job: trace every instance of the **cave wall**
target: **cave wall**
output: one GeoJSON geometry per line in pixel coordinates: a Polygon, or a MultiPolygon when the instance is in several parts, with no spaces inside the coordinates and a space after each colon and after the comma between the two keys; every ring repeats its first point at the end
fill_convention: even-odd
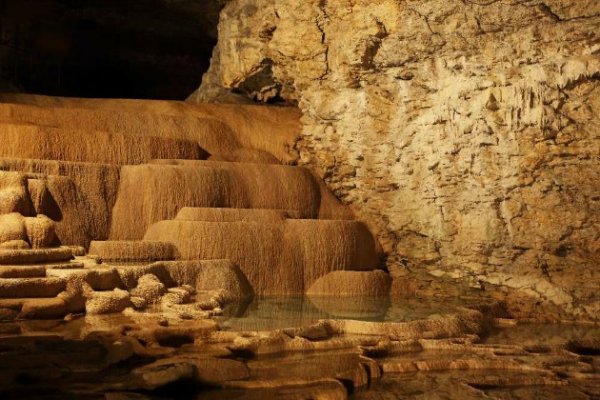
{"type": "Polygon", "coordinates": [[[435,276],[455,278],[482,286],[490,284],[508,287],[581,318],[598,315],[600,239],[600,4],[597,0],[383,1],[353,0],[233,0],[222,10],[216,56],[200,90],[189,100],[218,100],[216,87],[237,91],[262,78],[263,88],[254,88],[251,98],[264,102],[276,97],[298,104],[303,112],[303,135],[297,146],[301,156],[299,163],[314,166],[343,201],[351,204],[364,219],[370,221],[388,255],[387,264],[393,276],[400,277],[411,271],[425,271],[435,276]]]}

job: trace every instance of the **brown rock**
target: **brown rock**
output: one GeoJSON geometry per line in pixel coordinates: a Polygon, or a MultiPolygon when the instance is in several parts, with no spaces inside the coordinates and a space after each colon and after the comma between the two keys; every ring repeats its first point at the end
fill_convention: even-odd
{"type": "Polygon", "coordinates": [[[65,279],[55,278],[4,278],[0,280],[0,298],[43,298],[54,297],[67,288],[65,279]]]}
{"type": "Polygon", "coordinates": [[[44,248],[51,247],[55,240],[55,222],[44,215],[40,214],[33,218],[25,218],[25,224],[27,237],[32,248],[44,248]]]}
{"type": "Polygon", "coordinates": [[[104,262],[124,262],[147,261],[173,260],[177,258],[177,249],[170,243],[146,241],[92,241],[88,253],[99,256],[104,262]]]}
{"type": "Polygon", "coordinates": [[[318,279],[307,291],[307,295],[312,296],[337,296],[376,297],[388,297],[391,284],[391,278],[386,272],[379,270],[373,271],[334,271],[318,279]]]}
{"type": "Polygon", "coordinates": [[[238,265],[251,284],[256,294],[301,294],[319,277],[333,270],[373,270],[379,265],[379,256],[374,238],[364,224],[357,221],[333,220],[289,220],[281,222],[211,222],[174,220],[160,222],[152,225],[144,238],[148,240],[170,241],[177,246],[182,259],[229,259],[238,265]]]}
{"type": "Polygon", "coordinates": [[[58,248],[30,249],[12,249],[8,250],[4,249],[0,249],[0,265],[30,264],[34,264],[48,262],[59,262],[71,260],[73,257],[71,249],[64,247],[58,248]]]}
{"type": "Polygon", "coordinates": [[[333,316],[349,318],[363,318],[384,316],[390,303],[389,294],[390,296],[391,279],[387,272],[379,270],[365,272],[357,271],[334,271],[318,279],[307,291],[307,296],[315,306],[333,316]]]}
{"type": "Polygon", "coordinates": [[[14,213],[19,213],[23,215],[29,215],[32,211],[32,207],[30,199],[28,195],[26,184],[26,178],[24,174],[15,172],[0,171],[0,215],[14,213]]]}
{"type": "Polygon", "coordinates": [[[55,298],[27,300],[29,301],[24,302],[18,318],[31,319],[55,319],[64,317],[67,313],[67,308],[65,302],[62,298],[57,297],[55,298]]]}

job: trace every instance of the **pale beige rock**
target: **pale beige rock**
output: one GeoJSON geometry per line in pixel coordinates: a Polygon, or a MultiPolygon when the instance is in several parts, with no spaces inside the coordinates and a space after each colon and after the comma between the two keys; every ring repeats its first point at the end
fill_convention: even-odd
{"type": "Polygon", "coordinates": [[[171,306],[182,305],[190,302],[192,293],[188,289],[184,288],[176,287],[178,288],[169,288],[166,292],[161,298],[161,302],[164,307],[168,309],[171,306]]]}
{"type": "Polygon", "coordinates": [[[144,298],[135,296],[130,296],[130,300],[134,309],[137,310],[141,310],[145,309],[148,305],[148,303],[144,298]]]}
{"type": "Polygon", "coordinates": [[[79,281],[84,282],[94,290],[99,291],[112,290],[124,286],[116,269],[107,267],[102,267],[94,268],[90,267],[84,268],[78,268],[74,267],[70,268],[53,268],[53,266],[49,266],[46,270],[46,276],[51,277],[58,277],[71,280],[75,279],[79,281]]]}
{"type": "Polygon", "coordinates": [[[355,320],[327,320],[331,331],[340,334],[350,334],[365,335],[386,336],[396,340],[419,339],[433,339],[459,337],[471,334],[479,334],[487,327],[487,323],[483,315],[479,311],[465,310],[458,314],[444,317],[398,323],[390,322],[381,323],[355,320]]]}
{"type": "MultiPolygon", "coordinates": [[[[372,224],[387,254],[388,267],[393,277],[401,277],[407,264],[414,270],[436,269],[454,278],[471,281],[474,286],[486,282],[513,289],[575,318],[598,319],[591,312],[598,284],[598,188],[600,96],[598,38],[593,34],[600,23],[600,4],[594,0],[562,0],[522,2],[406,1],[354,1],[232,0],[221,13],[218,44],[205,87],[214,93],[214,86],[242,89],[258,74],[266,75],[264,87],[255,88],[255,93],[266,93],[273,87],[282,88],[275,94],[299,105],[302,111],[303,136],[296,146],[300,153],[300,163],[316,167],[336,194],[372,224]]],[[[202,89],[193,98],[210,98],[202,89]]],[[[395,294],[402,294],[401,278],[395,294]]]]}
{"type": "Polygon", "coordinates": [[[86,294],[90,292],[90,287],[83,281],[76,279],[69,279],[67,282],[66,289],[57,296],[59,298],[63,300],[66,306],[66,311],[69,313],[82,313],[86,311],[86,294]]]}

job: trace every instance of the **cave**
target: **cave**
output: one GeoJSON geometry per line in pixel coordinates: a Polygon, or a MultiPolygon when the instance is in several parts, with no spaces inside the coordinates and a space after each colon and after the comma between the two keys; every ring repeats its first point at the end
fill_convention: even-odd
{"type": "Polygon", "coordinates": [[[595,0],[471,1],[455,0],[138,0],[0,0],[0,399],[267,399],[584,399],[600,398],[600,183],[600,3],[595,0]]]}

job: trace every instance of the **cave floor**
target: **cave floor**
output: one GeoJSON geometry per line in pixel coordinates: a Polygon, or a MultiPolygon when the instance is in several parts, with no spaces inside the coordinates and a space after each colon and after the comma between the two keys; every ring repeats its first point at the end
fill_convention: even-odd
{"type": "Polygon", "coordinates": [[[600,327],[592,324],[565,324],[527,323],[496,317],[493,304],[481,305],[460,304],[456,299],[416,299],[405,304],[393,302],[385,315],[367,315],[360,319],[341,319],[301,298],[268,297],[229,307],[218,317],[191,320],[160,312],[98,315],[73,315],[61,320],[16,321],[0,323],[0,394],[2,398],[85,399],[379,399],[450,399],[595,399],[600,397],[600,327]]]}

